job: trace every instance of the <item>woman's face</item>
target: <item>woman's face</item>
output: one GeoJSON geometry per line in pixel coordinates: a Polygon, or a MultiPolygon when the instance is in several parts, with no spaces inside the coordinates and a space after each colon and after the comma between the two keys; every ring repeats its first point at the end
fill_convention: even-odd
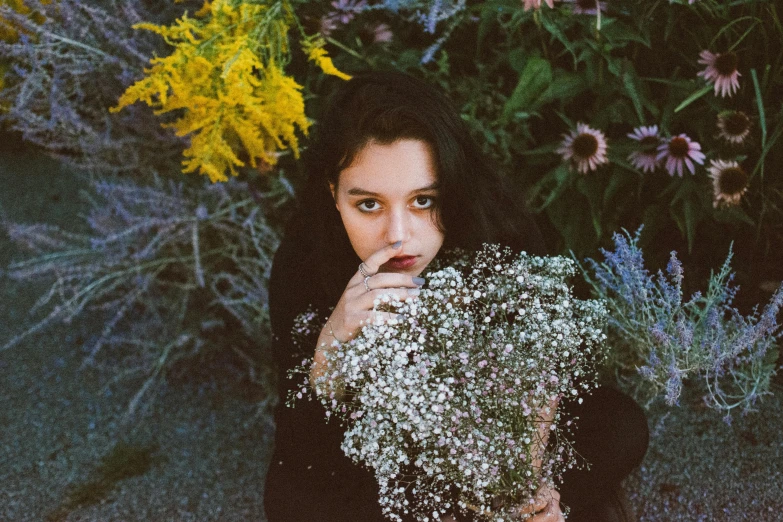
{"type": "Polygon", "coordinates": [[[371,142],[359,153],[351,165],[340,173],[338,186],[330,186],[337,207],[351,243],[357,255],[363,260],[382,248],[398,241],[403,241],[399,256],[381,266],[380,272],[397,272],[418,276],[436,255],[444,241],[444,234],[436,227],[435,200],[438,196],[437,177],[432,154],[428,144],[420,140],[404,139],[388,145],[383,145],[371,142]]]}

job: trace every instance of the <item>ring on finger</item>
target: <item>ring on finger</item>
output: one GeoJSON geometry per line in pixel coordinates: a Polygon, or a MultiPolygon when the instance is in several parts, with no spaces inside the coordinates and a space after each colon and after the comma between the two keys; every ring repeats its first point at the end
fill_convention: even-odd
{"type": "Polygon", "coordinates": [[[369,275],[364,278],[364,285],[366,289],[367,292],[370,292],[371,290],[369,286],[368,281],[372,276],[369,276],[369,275]]]}
{"type": "Polygon", "coordinates": [[[364,263],[365,262],[361,262],[359,266],[359,270],[360,272],[365,278],[369,277],[373,274],[369,274],[364,263]]]}

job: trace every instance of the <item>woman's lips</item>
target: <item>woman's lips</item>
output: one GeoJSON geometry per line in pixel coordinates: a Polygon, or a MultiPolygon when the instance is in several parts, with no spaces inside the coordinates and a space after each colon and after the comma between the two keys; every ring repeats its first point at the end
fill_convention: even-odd
{"type": "Polygon", "coordinates": [[[392,258],[382,265],[383,267],[396,270],[401,270],[409,268],[416,263],[417,256],[400,256],[392,258]]]}

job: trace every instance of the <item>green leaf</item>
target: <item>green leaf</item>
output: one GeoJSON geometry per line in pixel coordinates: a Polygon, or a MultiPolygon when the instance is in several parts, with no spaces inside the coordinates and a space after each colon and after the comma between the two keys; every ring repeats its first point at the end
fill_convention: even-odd
{"type": "Polygon", "coordinates": [[[768,153],[770,152],[777,141],[783,133],[783,105],[777,116],[772,121],[778,121],[778,124],[774,131],[767,141],[766,146],[763,147],[755,168],[754,169],[750,176],[750,180],[752,180],[760,169],[763,176],[763,167],[768,153]]]}
{"type": "Polygon", "coordinates": [[[519,153],[522,156],[536,156],[554,154],[559,147],[559,143],[550,142],[534,149],[528,149],[524,150],[519,153]]]}
{"type": "Polygon", "coordinates": [[[626,63],[626,69],[623,73],[622,78],[624,86],[629,97],[633,103],[640,124],[643,125],[645,122],[642,98],[639,91],[639,79],[633,67],[630,63],[626,63]]]}
{"type": "Polygon", "coordinates": [[[579,175],[576,182],[576,186],[579,192],[583,194],[589,202],[593,227],[598,238],[602,238],[602,220],[603,210],[602,206],[603,194],[603,180],[597,173],[591,173],[584,175],[579,175]]]}
{"type": "Polygon", "coordinates": [[[706,94],[713,89],[713,85],[706,85],[693,93],[689,96],[674,109],[675,114],[680,111],[692,103],[706,94]]]}
{"type": "Polygon", "coordinates": [[[688,250],[689,254],[693,252],[693,243],[694,245],[696,227],[698,220],[697,213],[693,202],[689,200],[684,202],[683,209],[685,219],[686,231],[686,236],[688,244],[688,250]]]}
{"type": "Polygon", "coordinates": [[[489,33],[491,28],[496,24],[497,16],[497,11],[491,3],[487,2],[482,7],[480,15],[480,20],[477,33],[476,56],[478,57],[486,37],[489,33]]]}
{"type": "Polygon", "coordinates": [[[644,227],[644,232],[650,237],[655,237],[660,230],[664,229],[668,222],[667,217],[667,209],[665,205],[661,204],[651,204],[643,211],[642,223],[644,227]]]}
{"type": "Polygon", "coordinates": [[[742,208],[736,207],[728,207],[719,209],[714,212],[714,217],[717,222],[733,224],[743,223],[755,227],[756,224],[753,220],[742,208]]]}
{"type": "Polygon", "coordinates": [[[609,182],[604,192],[602,204],[604,208],[609,208],[612,201],[619,192],[628,185],[634,182],[634,176],[621,171],[615,170],[611,175],[609,182]]]}
{"type": "Polygon", "coordinates": [[[539,212],[547,208],[563,194],[571,185],[574,179],[574,175],[564,163],[549,172],[543,179],[542,179],[533,186],[527,198],[529,203],[535,212],[539,212]],[[538,205],[533,201],[551,185],[555,185],[551,189],[544,202],[538,205]]]}
{"type": "MultiPolygon", "coordinates": [[[[573,57],[575,65],[578,61],[575,46],[553,20],[550,20],[549,16],[543,14],[540,18],[541,23],[545,30],[558,40],[573,57]]],[[[541,10],[542,13],[547,11],[541,10]]]]}
{"type": "Polygon", "coordinates": [[[519,74],[521,75],[524,69],[526,61],[527,55],[525,51],[522,47],[518,47],[509,51],[507,58],[510,66],[519,74]]]}
{"type": "Polygon", "coordinates": [[[650,40],[636,29],[629,26],[621,22],[616,19],[604,18],[601,29],[601,33],[611,45],[614,48],[623,47],[629,42],[637,42],[642,44],[648,48],[651,48],[650,40]]]}
{"type": "Polygon", "coordinates": [[[766,146],[767,133],[766,120],[765,116],[763,99],[762,97],[756,70],[754,67],[751,72],[759,115],[759,122],[762,133],[762,139],[761,143],[762,149],[766,146]]]}
{"type": "Polygon", "coordinates": [[[672,210],[672,215],[681,231],[685,236],[688,243],[688,252],[692,253],[695,240],[696,228],[698,224],[704,217],[704,213],[701,208],[700,197],[700,188],[691,177],[687,177],[682,179],[679,189],[673,197],[670,203],[672,210]],[[682,211],[677,213],[677,207],[682,211]]]}
{"type": "Polygon", "coordinates": [[[568,72],[561,69],[554,69],[553,80],[538,100],[539,105],[560,100],[568,100],[572,99],[587,89],[588,85],[582,76],[577,74],[568,72]]]}
{"type": "Polygon", "coordinates": [[[502,121],[508,122],[513,113],[519,111],[531,112],[535,107],[535,103],[541,96],[552,82],[552,71],[551,66],[547,60],[539,57],[530,57],[525,65],[516,88],[505,104],[501,118],[502,121]]]}

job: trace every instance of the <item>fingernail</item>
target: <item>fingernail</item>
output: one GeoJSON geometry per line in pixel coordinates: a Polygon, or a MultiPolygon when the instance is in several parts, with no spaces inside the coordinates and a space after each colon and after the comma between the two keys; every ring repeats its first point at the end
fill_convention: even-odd
{"type": "Polygon", "coordinates": [[[414,296],[418,296],[420,293],[420,289],[408,289],[408,295],[414,296]]]}
{"type": "Polygon", "coordinates": [[[398,241],[392,245],[395,249],[400,247],[402,243],[402,241],[398,241]]]}
{"type": "Polygon", "coordinates": [[[419,286],[423,285],[426,281],[424,278],[420,277],[413,277],[412,279],[414,284],[419,285],[419,286]]]}

